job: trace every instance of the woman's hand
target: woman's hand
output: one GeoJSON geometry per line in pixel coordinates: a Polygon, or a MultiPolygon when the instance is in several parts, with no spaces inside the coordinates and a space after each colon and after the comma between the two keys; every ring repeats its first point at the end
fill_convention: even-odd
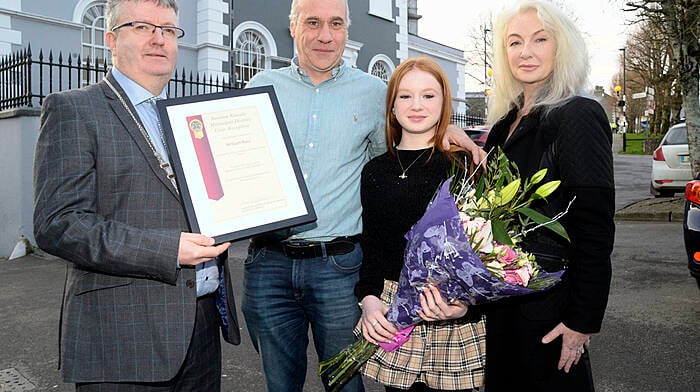
{"type": "Polygon", "coordinates": [[[561,335],[562,337],[562,344],[560,358],[558,365],[559,370],[563,369],[567,374],[572,366],[578,364],[581,357],[590,344],[590,334],[586,334],[575,331],[567,327],[563,323],[559,323],[555,328],[542,338],[542,343],[547,344],[551,342],[561,335]]]}
{"type": "Polygon", "coordinates": [[[460,301],[458,301],[450,304],[445,302],[438,288],[434,286],[430,286],[428,287],[424,287],[420,299],[422,310],[418,311],[419,316],[426,321],[435,321],[462,318],[467,312],[469,306],[460,301]]]}
{"type": "Polygon", "coordinates": [[[362,299],[360,304],[362,309],[361,326],[363,335],[366,340],[374,344],[380,342],[387,343],[391,342],[393,337],[398,331],[386,318],[385,315],[388,311],[389,307],[377,297],[372,295],[368,295],[362,299]]]}

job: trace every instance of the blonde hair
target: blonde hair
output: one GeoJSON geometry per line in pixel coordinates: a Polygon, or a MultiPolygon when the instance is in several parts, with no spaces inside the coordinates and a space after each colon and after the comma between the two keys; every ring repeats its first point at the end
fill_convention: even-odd
{"type": "Polygon", "coordinates": [[[489,98],[487,123],[492,124],[504,118],[512,108],[520,109],[523,105],[522,98],[523,89],[521,83],[511,74],[506,51],[506,29],[515,16],[534,10],[545,30],[554,37],[556,43],[553,70],[533,100],[530,110],[540,107],[545,108],[545,113],[565,103],[574,96],[584,95],[587,87],[590,68],[589,57],[583,36],[572,20],[552,4],[537,0],[523,2],[516,8],[502,12],[497,16],[494,26],[493,48],[494,56],[494,86],[493,93],[489,98]]]}

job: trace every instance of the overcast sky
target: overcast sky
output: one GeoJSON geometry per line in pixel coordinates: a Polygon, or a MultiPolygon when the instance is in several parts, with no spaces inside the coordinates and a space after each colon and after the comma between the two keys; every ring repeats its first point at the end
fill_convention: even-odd
{"type": "MultiPolygon", "coordinates": [[[[483,77],[483,25],[506,5],[515,3],[511,0],[418,0],[418,13],[422,16],[418,25],[418,35],[465,51],[465,56],[474,57],[478,54],[474,51],[474,36],[481,40],[478,50],[482,51],[478,59],[473,59],[479,66],[468,66],[467,72],[475,77],[467,76],[467,91],[483,91],[481,81],[483,77]]],[[[603,86],[608,93],[613,76],[620,70],[619,59],[622,52],[618,49],[624,48],[626,32],[631,28],[625,23],[631,16],[622,12],[619,0],[558,0],[565,12],[577,20],[580,29],[586,38],[591,59],[591,84],[603,86]]]]}

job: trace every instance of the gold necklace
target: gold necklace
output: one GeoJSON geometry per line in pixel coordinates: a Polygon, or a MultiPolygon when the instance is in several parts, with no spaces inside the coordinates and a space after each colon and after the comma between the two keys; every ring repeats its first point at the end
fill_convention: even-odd
{"type": "Polygon", "coordinates": [[[407,178],[406,174],[407,170],[421,158],[428,150],[427,148],[404,169],[400,159],[399,152],[400,150],[397,149],[396,152],[397,159],[399,164],[402,171],[401,175],[397,176],[402,179],[403,179],[407,178]]]}

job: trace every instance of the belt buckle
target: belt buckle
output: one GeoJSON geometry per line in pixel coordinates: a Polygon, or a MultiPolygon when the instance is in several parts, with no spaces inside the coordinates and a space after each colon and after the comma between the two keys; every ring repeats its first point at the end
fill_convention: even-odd
{"type": "Polygon", "coordinates": [[[302,259],[312,257],[314,256],[313,248],[315,246],[311,244],[295,243],[286,243],[282,242],[282,251],[285,256],[292,259],[302,259]]]}

